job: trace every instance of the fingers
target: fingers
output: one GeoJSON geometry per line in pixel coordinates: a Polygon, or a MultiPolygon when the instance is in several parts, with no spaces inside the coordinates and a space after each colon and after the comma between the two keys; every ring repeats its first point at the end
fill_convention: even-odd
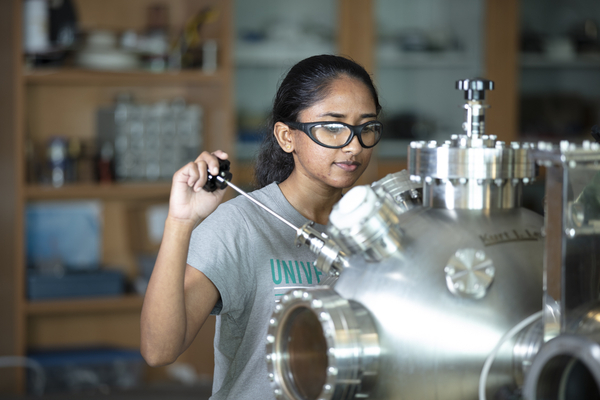
{"type": "Polygon", "coordinates": [[[219,172],[219,159],[228,159],[228,154],[222,151],[218,150],[212,153],[209,153],[205,151],[201,153],[195,161],[187,164],[182,170],[186,183],[193,191],[198,192],[200,191],[206,182],[208,177],[208,170],[213,175],[217,175],[219,172]]]}
{"type": "Polygon", "coordinates": [[[216,175],[219,171],[219,159],[228,159],[228,154],[220,150],[218,150],[212,153],[209,153],[205,151],[201,153],[198,157],[195,162],[204,162],[211,174],[216,175]]]}
{"type": "Polygon", "coordinates": [[[183,183],[187,186],[193,190],[197,192],[203,186],[206,181],[208,176],[206,163],[202,161],[198,162],[190,162],[187,164],[174,174],[173,179],[173,184],[179,183],[183,183]]]}
{"type": "Polygon", "coordinates": [[[220,150],[217,150],[211,154],[215,155],[214,156],[218,157],[218,158],[223,160],[228,159],[228,154],[220,150]]]}
{"type": "Polygon", "coordinates": [[[199,192],[204,184],[206,183],[208,175],[207,168],[208,168],[206,162],[201,160],[196,162],[192,163],[192,169],[197,178],[188,180],[188,186],[194,190],[195,192],[199,192]]]}

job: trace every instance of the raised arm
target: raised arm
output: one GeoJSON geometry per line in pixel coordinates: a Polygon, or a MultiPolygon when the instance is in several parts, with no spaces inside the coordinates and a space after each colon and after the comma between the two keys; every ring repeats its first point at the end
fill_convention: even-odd
{"type": "Polygon", "coordinates": [[[219,292],[209,279],[199,271],[186,264],[189,244],[192,231],[201,221],[214,211],[223,198],[224,189],[208,193],[201,188],[206,183],[208,167],[214,175],[218,173],[218,158],[226,159],[228,154],[218,151],[211,154],[204,151],[194,162],[189,163],[174,174],[169,203],[169,211],[161,244],[156,263],[149,282],[141,313],[141,354],[150,366],[158,366],[172,363],[189,346],[204,323],[219,298],[219,292]]]}

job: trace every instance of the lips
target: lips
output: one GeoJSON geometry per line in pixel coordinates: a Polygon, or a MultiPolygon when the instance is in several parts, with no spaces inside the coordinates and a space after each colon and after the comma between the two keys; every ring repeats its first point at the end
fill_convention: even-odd
{"type": "Polygon", "coordinates": [[[356,161],[343,161],[341,162],[335,162],[334,164],[340,168],[348,172],[352,172],[356,170],[356,169],[362,164],[356,161]]]}

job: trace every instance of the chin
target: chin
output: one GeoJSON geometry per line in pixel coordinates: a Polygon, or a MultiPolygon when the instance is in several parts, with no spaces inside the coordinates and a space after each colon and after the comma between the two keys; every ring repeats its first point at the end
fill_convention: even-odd
{"type": "Polygon", "coordinates": [[[358,180],[362,174],[349,178],[341,179],[337,180],[330,185],[332,186],[339,189],[344,189],[352,187],[358,180]]]}

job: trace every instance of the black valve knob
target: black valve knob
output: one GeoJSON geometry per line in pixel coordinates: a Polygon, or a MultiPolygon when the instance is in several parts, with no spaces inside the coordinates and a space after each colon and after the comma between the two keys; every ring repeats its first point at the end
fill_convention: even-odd
{"type": "Polygon", "coordinates": [[[465,91],[465,100],[475,100],[480,101],[485,99],[485,91],[494,89],[494,81],[478,78],[473,79],[469,79],[459,80],[456,83],[456,89],[465,91]]]}
{"type": "Polygon", "coordinates": [[[218,189],[225,189],[227,185],[227,181],[230,181],[232,177],[232,173],[230,171],[230,161],[224,160],[219,159],[219,171],[218,176],[223,179],[218,181],[217,176],[213,176],[209,170],[207,181],[203,187],[204,190],[208,192],[212,192],[218,189]]]}

